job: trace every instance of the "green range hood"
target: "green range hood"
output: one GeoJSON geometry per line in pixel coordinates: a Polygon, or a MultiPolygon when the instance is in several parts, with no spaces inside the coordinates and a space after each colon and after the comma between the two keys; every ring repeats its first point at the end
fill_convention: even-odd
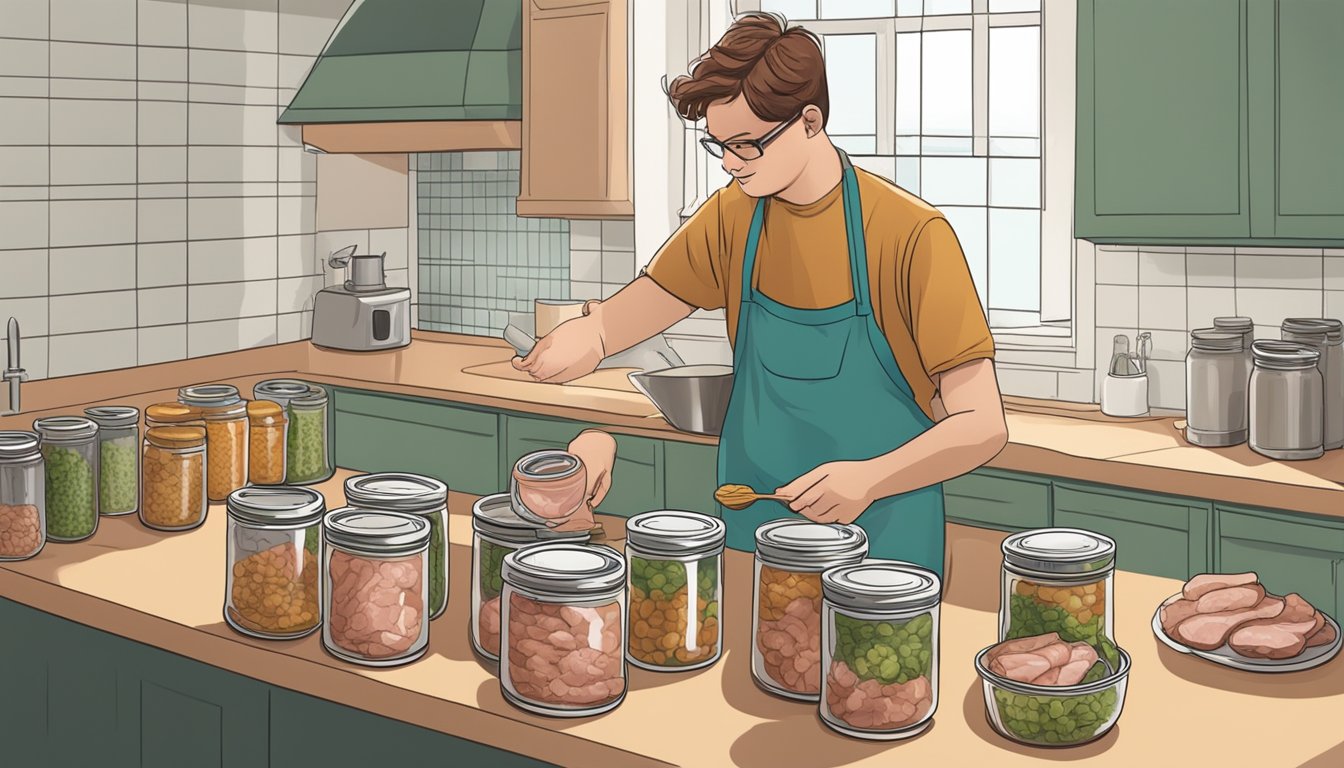
{"type": "MultiPolygon", "coordinates": [[[[522,3],[518,0],[356,0],[341,21],[278,123],[309,126],[466,121],[517,121],[521,120],[522,60],[522,3]]],[[[434,147],[411,147],[412,152],[434,147]]]]}

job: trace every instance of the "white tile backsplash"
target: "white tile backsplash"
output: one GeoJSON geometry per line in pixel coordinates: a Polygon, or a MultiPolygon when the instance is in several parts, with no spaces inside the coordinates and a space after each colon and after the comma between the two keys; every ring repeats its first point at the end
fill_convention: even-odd
{"type": "Polygon", "coordinates": [[[136,242],[136,200],[74,200],[70,201],[52,201],[50,206],[51,247],[111,244],[130,244],[136,242]]]}
{"type": "Polygon", "coordinates": [[[140,146],[155,145],[173,146],[180,148],[185,146],[187,138],[187,104],[178,102],[140,101],[138,105],[138,132],[140,146]]]}
{"type": "Polygon", "coordinates": [[[384,265],[386,270],[406,269],[408,264],[407,249],[408,237],[407,228],[396,228],[392,229],[369,229],[369,254],[386,254],[384,265]]]}
{"type": "Polygon", "coordinates": [[[50,298],[50,335],[57,336],[64,334],[79,334],[89,332],[135,328],[137,324],[137,313],[136,306],[137,294],[135,290],[125,290],[69,295],[55,295],[50,298]]]}
{"type": "Polygon", "coordinates": [[[1118,327],[1132,327],[1137,325],[1139,308],[1138,295],[1138,288],[1133,286],[1096,285],[1096,322],[1099,326],[1118,327]]]}
{"type": "Polygon", "coordinates": [[[190,65],[191,82],[195,84],[208,84],[278,88],[278,59],[274,54],[195,49],[190,52],[190,65]]]}
{"type": "Polygon", "coordinates": [[[50,152],[50,184],[59,185],[127,184],[137,182],[137,148],[132,146],[124,147],[81,147],[51,147],[50,152]]]}
{"type": "Polygon", "coordinates": [[[269,316],[272,322],[277,311],[277,289],[275,280],[260,280],[256,281],[202,285],[190,285],[187,296],[188,304],[188,319],[193,325],[200,322],[230,319],[269,316]]]}
{"type": "Polygon", "coordinates": [[[268,316],[195,323],[188,324],[188,356],[195,357],[210,355],[268,345],[277,343],[277,318],[273,314],[268,316]]]}
{"type": "Polygon", "coordinates": [[[1319,291],[1323,289],[1324,260],[1317,250],[1317,255],[1267,254],[1263,252],[1249,253],[1238,251],[1236,255],[1236,287],[1263,289],[1268,288],[1298,289],[1319,291]]]}
{"type": "Polygon", "coordinates": [[[194,48],[241,51],[278,52],[278,0],[249,0],[245,2],[211,3],[191,3],[189,7],[189,45],[194,48]]]}
{"type": "Polygon", "coordinates": [[[1237,314],[1251,317],[1257,326],[1279,327],[1285,317],[1305,317],[1318,316],[1324,305],[1323,291],[1317,290],[1300,290],[1277,288],[1245,288],[1236,288],[1237,314]]]}
{"type": "Polygon", "coordinates": [[[1187,288],[1186,328],[1191,329],[1212,327],[1214,318],[1236,315],[1236,290],[1231,287],[1193,287],[1187,288]]]}
{"type": "Polygon", "coordinates": [[[174,286],[170,287],[142,289],[138,290],[138,325],[142,328],[153,326],[178,325],[185,323],[187,318],[186,308],[187,290],[186,286],[174,286]]]}
{"type": "Polygon", "coordinates": [[[277,277],[277,239],[273,237],[250,238],[206,241],[193,241],[188,244],[188,282],[194,285],[245,281],[272,280],[277,277]]]}
{"type": "Polygon", "coordinates": [[[54,99],[49,102],[50,116],[50,144],[55,145],[81,145],[98,146],[135,145],[137,130],[137,103],[133,101],[62,99],[54,99]]]}
{"type": "Polygon", "coordinates": [[[137,246],[137,285],[141,288],[163,286],[184,286],[187,282],[187,242],[166,242],[164,243],[142,243],[137,246]]]}
{"type": "Polygon", "coordinates": [[[50,0],[50,33],[53,40],[70,40],[125,44],[136,44],[137,26],[136,0],[50,0]]]}
{"type": "Polygon", "coordinates": [[[137,346],[138,334],[136,328],[110,331],[53,336],[49,340],[49,375],[54,376],[65,376],[104,370],[131,367],[138,364],[137,346]]]}
{"type": "Polygon", "coordinates": [[[125,245],[70,248],[55,248],[50,250],[50,292],[54,295],[124,290],[136,287],[136,249],[134,245],[125,245]]]}
{"type": "Polygon", "coordinates": [[[598,283],[602,282],[603,260],[603,255],[601,251],[570,250],[570,273],[572,282],[598,283]]]}
{"type": "Polygon", "coordinates": [[[1344,290],[1328,290],[1324,292],[1325,298],[1325,316],[1338,319],[1344,319],[1344,290]]]}
{"type": "Polygon", "coordinates": [[[1186,307],[1186,287],[1143,285],[1139,289],[1139,307],[1138,326],[1144,330],[1170,330],[1177,331],[1184,330],[1187,322],[1186,307]]]}
{"type": "Polygon", "coordinates": [[[138,176],[136,180],[140,183],[179,183],[187,181],[187,147],[180,147],[141,146],[137,150],[138,176]]]}
{"type": "MultiPolygon", "coordinates": [[[[278,296],[277,311],[283,315],[287,313],[295,313],[313,308],[315,294],[324,288],[323,278],[319,276],[308,276],[306,277],[284,278],[277,281],[278,296]]],[[[387,282],[391,286],[390,273],[387,282]]]]}
{"type": "MultiPolygon", "coordinates": [[[[0,42],[0,72],[13,77],[43,77],[48,74],[49,52],[49,43],[44,40],[34,40],[3,38],[0,42]]],[[[8,17],[4,29],[8,33],[8,17]]],[[[10,9],[6,8],[6,16],[10,9]]]]}
{"type": "Polygon", "coordinates": [[[1153,360],[1148,364],[1149,400],[1150,407],[1170,409],[1185,409],[1185,362],[1153,360]]]}
{"type": "Polygon", "coordinates": [[[1141,247],[1138,253],[1139,277],[1139,286],[1186,286],[1186,265],[1185,254],[1183,250],[1154,249],[1141,247]]]}
{"type": "Polygon", "coordinates": [[[48,251],[44,249],[35,250],[7,251],[0,252],[0,273],[5,277],[0,282],[0,299],[44,296],[48,294],[48,278],[49,256],[48,251]]]}
{"type": "Polygon", "coordinates": [[[577,250],[592,251],[601,251],[603,246],[602,231],[602,222],[597,220],[572,220],[570,224],[570,245],[571,251],[577,250]]]}
{"type": "Polygon", "coordinates": [[[32,38],[46,40],[49,36],[50,7],[49,0],[5,0],[4,11],[4,32],[6,36],[21,38],[32,38]]]}
{"type": "Polygon", "coordinates": [[[50,46],[50,75],[55,78],[85,78],[127,80],[135,80],[137,76],[137,50],[134,46],[86,43],[52,42],[50,46]]]}
{"type": "Polygon", "coordinates": [[[189,106],[189,127],[188,139],[191,145],[276,147],[276,106],[200,103],[193,102],[189,106]]]}
{"type": "Polygon", "coordinates": [[[320,276],[324,273],[315,253],[315,235],[282,235],[277,238],[278,256],[278,278],[283,278],[315,275],[320,276]]]}
{"type": "Polygon", "coordinates": [[[0,180],[6,185],[34,185],[45,186],[49,181],[49,158],[50,152],[47,147],[0,147],[0,180]]]}
{"type": "Polygon", "coordinates": [[[1229,248],[1224,250],[1208,249],[1190,249],[1186,257],[1187,281],[1188,286],[1213,287],[1231,287],[1235,285],[1235,253],[1229,248]]]}
{"type": "Polygon", "coordinates": [[[145,81],[186,82],[188,78],[188,50],[184,48],[147,46],[142,44],[138,49],[138,80],[145,81]]]}
{"type": "Polygon", "coordinates": [[[185,359],[187,355],[186,334],[186,324],[165,326],[143,327],[138,330],[138,365],[147,365],[185,359]]]}
{"type": "MultiPolygon", "coordinates": [[[[44,145],[48,143],[49,120],[48,103],[45,98],[24,98],[2,97],[0,101],[0,114],[6,116],[0,122],[0,144],[11,146],[21,146],[44,145]]],[[[41,80],[24,80],[28,83],[39,83],[41,80]]]]}
{"type": "Polygon", "coordinates": [[[1098,249],[1096,264],[1096,280],[1097,284],[1118,285],[1137,285],[1139,278],[1138,254],[1135,250],[1121,251],[1110,251],[1098,249]]]}
{"type": "Polygon", "coordinates": [[[20,325],[20,334],[22,338],[48,336],[48,322],[49,300],[47,296],[35,297],[0,299],[0,317],[6,322],[0,322],[0,336],[7,332],[7,321],[10,316],[17,318],[20,325]]]}
{"type": "Polygon", "coordinates": [[[48,246],[48,221],[49,203],[45,201],[10,202],[0,201],[0,231],[3,235],[6,246],[15,249],[42,248],[48,246]]]}
{"type": "Polygon", "coordinates": [[[187,200],[179,198],[138,199],[136,240],[140,243],[167,242],[184,241],[187,236],[187,200]]]}

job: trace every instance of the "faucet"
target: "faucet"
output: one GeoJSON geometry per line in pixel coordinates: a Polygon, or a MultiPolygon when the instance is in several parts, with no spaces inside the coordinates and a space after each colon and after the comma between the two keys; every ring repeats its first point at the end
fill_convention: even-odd
{"type": "Polygon", "coordinates": [[[0,416],[16,415],[20,413],[20,390],[21,382],[28,379],[27,371],[20,367],[20,332],[17,318],[11,317],[8,322],[7,339],[7,365],[0,378],[9,383],[9,409],[0,413],[0,416]]]}

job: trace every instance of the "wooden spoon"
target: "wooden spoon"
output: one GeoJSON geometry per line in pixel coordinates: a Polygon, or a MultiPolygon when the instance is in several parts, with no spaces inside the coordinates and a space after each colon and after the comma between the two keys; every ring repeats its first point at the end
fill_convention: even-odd
{"type": "Polygon", "coordinates": [[[774,494],[758,494],[750,486],[734,484],[727,484],[718,488],[714,494],[715,499],[722,505],[731,510],[741,510],[760,500],[776,500],[786,502],[792,500],[785,496],[774,494]]]}

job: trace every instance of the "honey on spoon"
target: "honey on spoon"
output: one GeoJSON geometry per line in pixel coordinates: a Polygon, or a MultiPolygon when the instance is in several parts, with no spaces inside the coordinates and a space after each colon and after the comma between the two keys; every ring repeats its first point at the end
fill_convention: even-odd
{"type": "Polygon", "coordinates": [[[790,501],[788,497],[776,494],[760,494],[754,491],[750,486],[737,484],[725,484],[717,489],[714,494],[716,501],[730,510],[741,510],[760,500],[767,500],[790,501]]]}

